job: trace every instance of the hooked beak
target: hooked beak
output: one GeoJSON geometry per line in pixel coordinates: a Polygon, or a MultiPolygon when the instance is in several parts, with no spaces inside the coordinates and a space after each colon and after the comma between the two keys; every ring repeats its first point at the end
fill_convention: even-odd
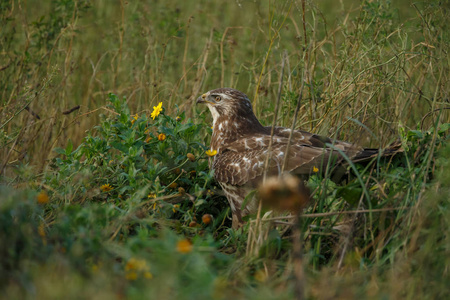
{"type": "Polygon", "coordinates": [[[202,97],[204,96],[201,96],[197,98],[196,103],[197,104],[202,103],[206,103],[206,100],[202,97]]]}
{"type": "Polygon", "coordinates": [[[201,104],[205,103],[209,104],[207,103],[212,104],[216,104],[216,102],[214,101],[206,100],[206,94],[203,94],[203,95],[197,98],[196,103],[197,104],[201,103],[201,104]]]}

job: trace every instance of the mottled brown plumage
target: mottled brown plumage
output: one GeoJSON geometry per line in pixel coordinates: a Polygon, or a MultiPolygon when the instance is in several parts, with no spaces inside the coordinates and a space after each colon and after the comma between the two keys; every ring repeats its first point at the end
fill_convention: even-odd
{"type": "MultiPolygon", "coordinates": [[[[245,207],[241,207],[245,198],[251,190],[256,189],[262,180],[266,158],[269,153],[269,146],[271,138],[271,127],[263,127],[254,114],[250,101],[245,94],[237,90],[229,88],[219,88],[206,93],[197,99],[197,103],[206,103],[213,116],[213,133],[211,141],[211,150],[217,151],[212,163],[215,178],[223,189],[230,204],[233,215],[233,227],[235,228],[242,224],[242,217],[256,212],[257,207],[255,199],[248,201],[245,207]]],[[[378,153],[377,149],[365,149],[350,143],[334,140],[303,131],[295,130],[290,144],[285,171],[301,175],[308,175],[317,170],[323,171],[331,158],[333,165],[342,159],[338,149],[351,159],[363,159],[378,153]]],[[[267,175],[277,175],[281,172],[287,150],[291,128],[275,127],[268,168],[267,175]]]]}

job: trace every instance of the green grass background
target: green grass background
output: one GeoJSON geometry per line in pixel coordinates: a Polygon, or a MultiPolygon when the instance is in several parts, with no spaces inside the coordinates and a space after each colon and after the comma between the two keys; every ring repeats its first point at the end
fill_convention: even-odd
{"type": "MultiPolygon", "coordinates": [[[[41,189],[42,176],[50,171],[49,164],[57,154],[51,149],[73,143],[75,148],[83,142],[87,132],[102,121],[101,115],[111,115],[106,100],[110,92],[125,98],[131,114],[150,115],[152,107],[161,101],[167,115],[173,118],[181,111],[195,122],[210,124],[211,117],[205,107],[195,107],[195,99],[205,91],[224,86],[236,88],[246,93],[252,100],[255,112],[264,124],[271,124],[281,75],[283,79],[281,109],[276,125],[291,126],[300,88],[304,82],[303,95],[297,127],[370,147],[384,147],[401,136],[409,142],[423,143],[417,153],[427,155],[425,160],[411,161],[407,181],[396,184],[408,192],[388,196],[412,208],[411,212],[395,215],[398,231],[387,231],[385,245],[372,236],[379,247],[366,264],[355,249],[349,257],[346,271],[336,271],[336,261],[320,258],[322,241],[319,236],[312,245],[306,295],[312,298],[390,298],[443,297],[448,290],[449,225],[448,190],[448,147],[435,156],[435,136],[422,139],[405,134],[412,130],[435,133],[439,124],[449,123],[449,78],[450,8],[447,1],[231,1],[105,1],[67,0],[29,1],[1,1],[0,6],[0,147],[2,183],[15,187],[15,191],[5,188],[2,197],[5,220],[0,243],[5,244],[14,236],[7,228],[20,226],[17,248],[2,248],[5,252],[26,251],[14,265],[8,255],[2,265],[4,274],[14,274],[5,279],[6,295],[12,297],[58,298],[62,295],[103,298],[120,297],[198,297],[292,298],[292,286],[286,283],[290,262],[288,249],[283,260],[255,258],[242,262],[240,255],[227,256],[216,243],[217,232],[195,241],[196,251],[188,259],[173,250],[180,231],[167,230],[148,240],[143,232],[124,240],[111,241],[102,226],[123,216],[101,211],[100,216],[80,208],[85,217],[65,211],[73,227],[90,219],[88,245],[76,244],[87,235],[81,231],[74,235],[79,238],[67,253],[42,245],[41,238],[26,240],[29,235],[36,235],[40,221],[28,218],[29,214],[53,221],[60,207],[47,210],[33,204],[24,204],[24,216],[10,218],[14,199],[35,199],[32,190],[41,189]],[[123,276],[123,264],[133,253],[144,258],[156,269],[153,281],[130,283],[123,276]],[[255,279],[258,269],[269,275],[270,284],[261,284],[255,279]],[[161,249],[150,256],[143,249],[151,247],[161,249]],[[92,273],[98,261],[104,261],[99,273],[92,273]],[[42,255],[33,250],[37,245],[46,249],[42,255]],[[79,109],[67,114],[62,113],[79,105],[79,109]],[[99,248],[104,239],[110,242],[99,248]]],[[[223,234],[234,250],[244,247],[247,236],[229,232],[223,234]]],[[[54,240],[71,235],[71,229],[58,225],[52,232],[54,240]]],[[[342,240],[325,243],[329,254],[342,240]]],[[[208,131],[202,131],[197,140],[208,143],[208,131]]],[[[358,226],[363,232],[367,223],[358,226]]]]}

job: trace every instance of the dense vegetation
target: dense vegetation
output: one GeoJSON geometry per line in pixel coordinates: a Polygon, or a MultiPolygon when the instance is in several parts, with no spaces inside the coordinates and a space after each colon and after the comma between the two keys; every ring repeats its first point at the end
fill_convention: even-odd
{"type": "Polygon", "coordinates": [[[305,272],[304,291],[307,298],[443,298],[450,293],[450,206],[449,81],[450,7],[443,1],[334,1],[330,3],[307,1],[102,1],[72,0],[32,1],[0,1],[0,292],[2,298],[177,298],[220,298],[281,299],[294,297],[299,282],[294,271],[300,263],[305,272]],[[312,199],[299,220],[303,259],[296,257],[292,217],[267,211],[253,217],[241,230],[231,230],[230,209],[208,166],[211,118],[206,108],[193,105],[202,92],[224,86],[234,87],[247,93],[261,122],[272,125],[278,94],[281,90],[277,125],[292,126],[297,105],[299,109],[295,127],[370,147],[384,147],[399,141],[404,151],[390,158],[379,158],[366,165],[349,164],[345,181],[336,182],[318,172],[307,180],[312,199]]]}

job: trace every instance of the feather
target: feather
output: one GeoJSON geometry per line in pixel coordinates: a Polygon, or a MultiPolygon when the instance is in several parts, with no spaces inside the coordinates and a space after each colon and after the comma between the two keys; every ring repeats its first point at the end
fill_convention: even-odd
{"type": "MultiPolygon", "coordinates": [[[[233,216],[233,228],[238,227],[242,222],[243,216],[256,212],[257,202],[253,197],[243,206],[244,200],[248,194],[260,184],[264,173],[265,163],[268,155],[269,159],[267,175],[280,175],[286,154],[288,153],[285,171],[300,175],[308,175],[318,168],[323,172],[331,159],[332,166],[343,161],[342,152],[349,158],[359,161],[372,158],[378,154],[378,149],[366,149],[347,142],[336,140],[300,130],[294,130],[290,144],[291,129],[282,127],[274,127],[274,134],[271,138],[272,127],[263,127],[254,114],[251,106],[251,102],[245,94],[237,90],[229,88],[220,88],[206,93],[197,99],[197,103],[206,103],[213,116],[213,132],[210,149],[218,151],[211,165],[214,171],[214,176],[221,186],[230,204],[233,216]],[[269,149],[272,138],[272,145],[269,149]]],[[[395,146],[389,154],[395,153],[395,146]]]]}

